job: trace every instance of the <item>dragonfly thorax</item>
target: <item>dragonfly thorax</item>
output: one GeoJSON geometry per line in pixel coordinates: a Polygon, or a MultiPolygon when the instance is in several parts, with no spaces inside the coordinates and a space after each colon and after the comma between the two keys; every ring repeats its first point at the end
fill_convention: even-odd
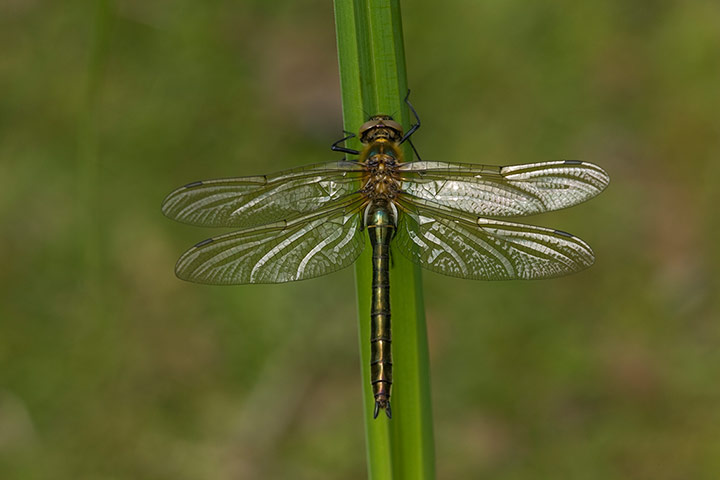
{"type": "Polygon", "coordinates": [[[376,154],[369,158],[365,163],[367,170],[363,191],[370,200],[376,200],[380,199],[391,200],[395,198],[400,190],[400,184],[397,172],[397,162],[393,156],[384,154],[376,154]]]}
{"type": "MultiPolygon", "coordinates": [[[[397,170],[402,158],[402,152],[397,141],[393,139],[384,137],[378,138],[367,144],[365,148],[361,153],[361,160],[365,168],[366,173],[363,180],[363,192],[369,200],[376,200],[380,199],[393,200],[400,190],[400,182],[397,170]]],[[[393,135],[400,135],[402,132],[388,126],[376,127],[379,123],[392,121],[386,118],[372,117],[378,119],[369,121],[363,128],[372,130],[373,134],[383,135],[389,132],[393,135]]],[[[360,129],[361,135],[364,129],[360,129]]]]}

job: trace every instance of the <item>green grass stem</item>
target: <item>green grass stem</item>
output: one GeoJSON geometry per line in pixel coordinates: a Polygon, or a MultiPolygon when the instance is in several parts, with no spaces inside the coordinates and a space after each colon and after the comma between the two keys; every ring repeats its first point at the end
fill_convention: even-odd
{"type": "MultiPolygon", "coordinates": [[[[370,382],[370,332],[371,250],[367,248],[356,264],[356,279],[358,291],[358,313],[369,477],[375,480],[394,479],[432,479],[435,475],[428,349],[420,272],[418,267],[400,254],[392,254],[391,283],[391,301],[393,340],[393,385],[391,402],[393,417],[390,421],[382,414],[375,420],[372,415],[374,404],[370,382]]],[[[407,92],[407,84],[400,7],[398,0],[335,0],[335,10],[344,125],[345,130],[356,133],[369,114],[391,114],[407,129],[413,121],[403,100],[407,92]]],[[[356,138],[346,145],[351,148],[361,148],[356,138]]],[[[406,161],[411,159],[412,151],[405,145],[406,161]]]]}

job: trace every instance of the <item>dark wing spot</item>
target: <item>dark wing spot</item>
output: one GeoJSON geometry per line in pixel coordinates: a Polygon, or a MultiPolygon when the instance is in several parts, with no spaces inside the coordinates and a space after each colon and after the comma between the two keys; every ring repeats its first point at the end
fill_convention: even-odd
{"type": "Polygon", "coordinates": [[[208,238],[194,245],[194,248],[198,248],[208,244],[214,241],[214,239],[210,238],[208,238]]]}
{"type": "Polygon", "coordinates": [[[579,165],[583,163],[582,161],[576,160],[566,160],[565,159],[564,164],[569,165],[579,165]]]}
{"type": "Polygon", "coordinates": [[[203,182],[201,181],[195,181],[184,186],[184,188],[191,188],[203,185],[203,182]]]}
{"type": "Polygon", "coordinates": [[[575,236],[567,232],[566,232],[559,230],[554,230],[555,235],[556,234],[570,238],[575,238],[575,236]]]}

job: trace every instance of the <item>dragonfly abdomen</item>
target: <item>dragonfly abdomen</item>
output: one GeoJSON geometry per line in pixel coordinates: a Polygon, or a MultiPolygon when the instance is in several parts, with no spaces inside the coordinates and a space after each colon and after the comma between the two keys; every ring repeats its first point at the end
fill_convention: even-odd
{"type": "Polygon", "coordinates": [[[369,206],[366,218],[366,225],[368,230],[373,251],[372,257],[373,267],[371,311],[371,380],[375,402],[374,417],[378,415],[380,409],[384,409],[388,417],[392,417],[389,400],[392,381],[391,328],[389,265],[390,259],[389,255],[390,241],[394,234],[396,228],[394,215],[386,200],[377,200],[369,206]]]}

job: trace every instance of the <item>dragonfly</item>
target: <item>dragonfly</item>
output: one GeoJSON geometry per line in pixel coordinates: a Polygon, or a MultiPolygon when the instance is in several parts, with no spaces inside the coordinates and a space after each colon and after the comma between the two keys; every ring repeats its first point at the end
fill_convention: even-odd
{"type": "Polygon", "coordinates": [[[357,135],[351,133],[334,143],[331,150],[347,154],[342,160],[304,166],[267,175],[194,181],[171,192],[161,206],[166,217],[189,224],[207,227],[233,227],[238,230],[198,242],[181,256],[174,271],[180,279],[205,284],[273,284],[309,279],[336,272],[353,264],[369,241],[372,249],[371,322],[371,382],[374,401],[374,418],[382,409],[391,419],[392,351],[389,268],[393,249],[425,269],[449,276],[478,280],[545,279],[581,271],[594,263],[592,247],[576,236],[560,230],[505,221],[499,218],[534,215],[576,205],[597,195],[610,183],[606,171],[591,163],[575,160],[562,160],[505,166],[418,160],[404,162],[403,145],[407,141],[418,154],[410,139],[420,126],[420,118],[406,96],[405,100],[416,120],[407,131],[389,115],[373,115],[359,129],[357,135]],[[342,143],[357,136],[363,149],[349,149],[342,143]]]}

